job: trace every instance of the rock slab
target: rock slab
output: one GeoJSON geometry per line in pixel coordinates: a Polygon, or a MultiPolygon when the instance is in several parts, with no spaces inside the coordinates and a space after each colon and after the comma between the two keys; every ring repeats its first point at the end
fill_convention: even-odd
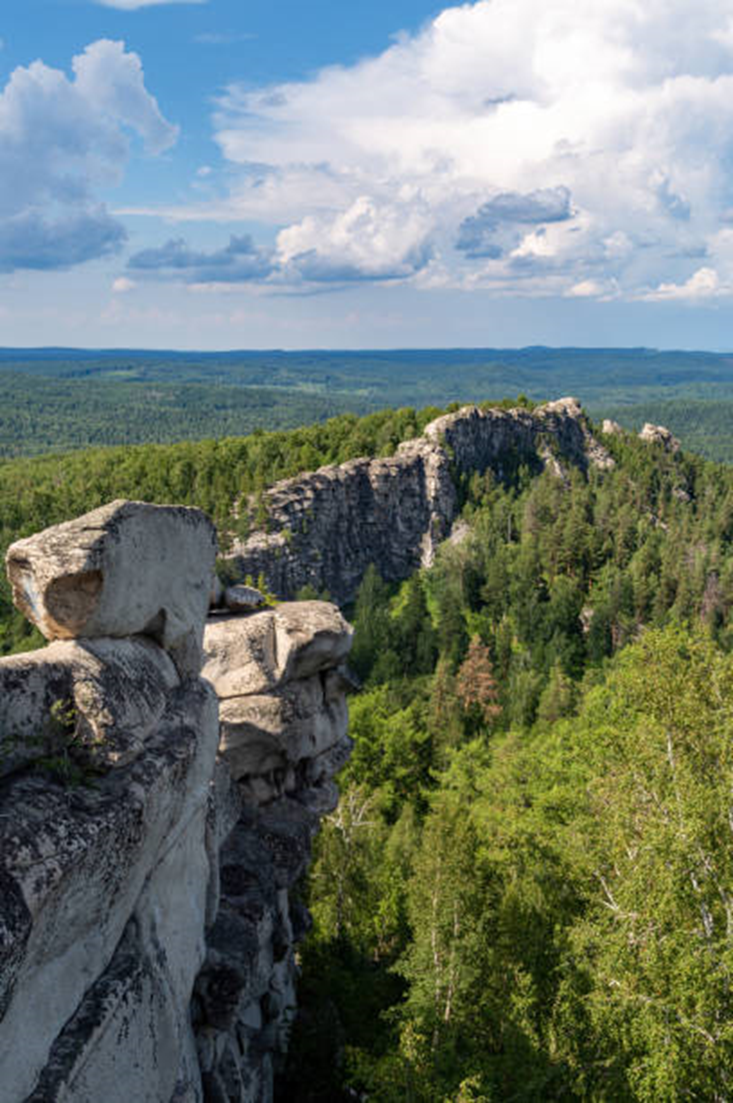
{"type": "Polygon", "coordinates": [[[115,501],[72,521],[63,523],[11,545],[5,559],[16,605],[49,640],[148,635],[171,653],[181,674],[199,674],[203,625],[207,613],[217,544],[214,526],[202,511],[178,506],[156,506],[141,502],[115,501]]]}

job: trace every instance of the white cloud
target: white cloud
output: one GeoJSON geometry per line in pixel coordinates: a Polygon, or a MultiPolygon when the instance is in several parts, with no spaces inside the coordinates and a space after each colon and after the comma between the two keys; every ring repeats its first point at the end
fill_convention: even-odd
{"type": "Polygon", "coordinates": [[[660,301],[679,300],[693,303],[733,295],[733,286],[722,284],[718,274],[714,269],[707,267],[701,267],[691,277],[682,284],[670,283],[661,283],[656,289],[641,293],[639,297],[646,301],[660,301]]]}
{"type": "Polygon", "coordinates": [[[153,96],[145,89],[143,70],[137,54],[125,52],[123,43],[99,40],[72,61],[73,79],[38,60],[28,67],[15,69],[0,96],[0,272],[21,268],[62,268],[117,251],[126,237],[124,227],[97,201],[96,188],[121,181],[130,153],[129,130],[137,133],[150,153],[159,153],[175,142],[178,130],[164,119],[153,96]]]}
{"type": "Polygon", "coordinates": [[[380,206],[367,197],[359,197],[347,210],[330,219],[308,216],[300,223],[286,228],[278,235],[277,244],[279,259],[285,270],[316,282],[343,282],[362,279],[380,280],[406,278],[421,270],[428,264],[431,254],[429,239],[431,216],[417,204],[393,204],[380,206]]]}
{"type": "Polygon", "coordinates": [[[137,285],[135,281],[125,277],[118,277],[113,281],[111,291],[116,294],[124,294],[134,290],[137,285]]]}
{"type": "Polygon", "coordinates": [[[248,85],[231,84],[218,104],[215,136],[235,178],[227,198],[164,212],[173,217],[256,220],[278,227],[281,262],[300,279],[328,271],[379,279],[392,270],[421,284],[517,289],[520,294],[572,293],[572,288],[614,285],[619,295],[635,298],[662,284],[684,288],[704,261],[726,285],[733,277],[733,251],[721,246],[720,232],[733,207],[733,0],[592,0],[483,0],[446,9],[414,36],[405,35],[378,56],[352,66],[326,68],[310,80],[253,89],[248,85]]]}
{"type": "Polygon", "coordinates": [[[196,4],[209,2],[208,0],[93,0],[98,4],[108,7],[126,11],[131,11],[151,6],[176,3],[181,4],[196,4]]]}

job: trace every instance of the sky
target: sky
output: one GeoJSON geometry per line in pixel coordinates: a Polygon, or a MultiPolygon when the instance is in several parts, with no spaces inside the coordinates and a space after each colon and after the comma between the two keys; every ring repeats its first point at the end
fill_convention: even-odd
{"type": "Polygon", "coordinates": [[[557,345],[733,349],[733,0],[487,0],[448,7],[420,0],[310,0],[4,0],[0,14],[0,345],[177,348],[368,348],[557,345]]]}

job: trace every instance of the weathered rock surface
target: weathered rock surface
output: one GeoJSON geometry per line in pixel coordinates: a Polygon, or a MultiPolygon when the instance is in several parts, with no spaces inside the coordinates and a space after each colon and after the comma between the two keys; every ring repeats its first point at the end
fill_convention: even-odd
{"type": "Polygon", "coordinates": [[[0,664],[0,775],[14,771],[20,764],[61,753],[71,743],[80,751],[84,748],[95,765],[125,765],[140,753],[149,734],[155,730],[165,710],[170,692],[181,680],[169,655],[145,637],[126,639],[101,639],[78,641],[58,641],[41,650],[5,659],[0,664]]]}
{"type": "Polygon", "coordinates": [[[211,617],[207,623],[204,640],[205,661],[202,673],[215,687],[220,699],[264,692],[274,688],[284,681],[306,677],[325,668],[338,666],[351,648],[352,630],[338,610],[330,603],[314,601],[281,604],[273,609],[263,609],[245,617],[233,616],[211,617]]]}
{"type": "Polygon", "coordinates": [[[431,564],[438,544],[448,536],[459,506],[454,474],[491,471],[504,478],[519,462],[563,472],[567,464],[585,470],[590,466],[609,467],[614,463],[606,449],[593,437],[577,399],[565,398],[530,411],[468,407],[430,422],[421,438],[402,443],[394,456],[386,459],[358,459],[279,482],[267,492],[268,531],[255,531],[246,541],[234,544],[228,554],[242,577],[263,575],[270,590],[282,598],[292,597],[306,584],[342,603],[352,599],[369,564],[374,562],[383,578],[394,581],[407,578],[416,568],[431,564]]]}
{"type": "MultiPolygon", "coordinates": [[[[295,942],[305,931],[300,908],[291,916],[288,892],[306,867],[318,818],[335,805],[334,775],[349,755],[344,694],[351,683],[343,665],[352,632],[335,607],[317,602],[212,617],[207,633],[207,675],[222,691],[222,720],[214,687],[190,666],[179,674],[179,626],[188,639],[202,640],[210,590],[211,542],[204,541],[206,571],[180,570],[159,593],[159,609],[177,611],[178,626],[170,638],[157,618],[142,636],[59,639],[40,651],[0,660],[0,1102],[14,1103],[269,1103],[275,1069],[285,1051],[295,1010],[295,942]]],[[[150,548],[144,517],[160,538],[181,540],[177,524],[161,526],[158,512],[116,504],[101,515],[123,517],[123,537],[101,523],[66,526],[67,547],[56,529],[23,543],[31,551],[13,557],[17,596],[22,607],[64,578],[72,595],[90,560],[101,565],[102,582],[82,619],[63,621],[63,632],[139,627],[150,607],[148,579],[121,562],[138,547],[150,548]],[[107,581],[124,580],[132,613],[126,622],[114,600],[104,605],[107,581]],[[43,547],[50,549],[52,565],[43,565],[43,547]]],[[[158,558],[173,561],[167,544],[158,558]]]]}
{"type": "Polygon", "coordinates": [[[205,842],[209,783],[214,767],[218,738],[216,698],[205,682],[195,682],[174,690],[165,716],[143,754],[130,765],[86,785],[66,786],[43,774],[5,779],[1,793],[0,878],[18,907],[14,926],[0,950],[0,1078],[8,1103],[34,1097],[52,1103],[58,1100],[157,1101],[173,1095],[180,1057],[194,1045],[187,1014],[190,992],[205,955],[204,929],[210,870],[205,842]],[[124,931],[132,923],[142,950],[131,957],[124,931]],[[139,1060],[157,1040],[160,1057],[154,1066],[139,1060]],[[152,1038],[138,1055],[136,1042],[150,1027],[152,1038]],[[119,1039],[126,1034],[134,1048],[120,1047],[119,1039]],[[141,986],[136,979],[141,969],[147,981],[141,986]]]}
{"type": "Polygon", "coordinates": [[[216,552],[215,527],[201,510],[175,506],[156,506],[138,502],[116,501],[75,519],[13,544],[7,552],[7,567],[16,605],[49,640],[74,638],[123,637],[139,634],[151,636],[172,654],[182,674],[199,674],[202,625],[208,609],[212,573],[216,552]]]}
{"type": "Polygon", "coordinates": [[[343,664],[351,644],[352,630],[336,608],[328,603],[311,601],[285,604],[244,617],[210,618],[205,635],[206,662],[201,674],[213,684],[220,700],[221,752],[248,803],[256,806],[297,792],[316,803],[316,788],[324,805],[332,799],[323,800],[325,789],[336,770],[319,770],[316,765],[324,754],[339,745],[349,751],[345,694],[353,685],[343,664]]]}
{"type": "Polygon", "coordinates": [[[663,426],[646,422],[639,434],[640,439],[649,443],[660,444],[666,451],[677,452],[681,447],[680,441],[675,437],[669,429],[663,426]]]}
{"type": "Polygon", "coordinates": [[[265,600],[261,592],[254,587],[243,585],[235,585],[225,589],[223,596],[223,605],[232,612],[249,612],[265,604],[265,600]]]}

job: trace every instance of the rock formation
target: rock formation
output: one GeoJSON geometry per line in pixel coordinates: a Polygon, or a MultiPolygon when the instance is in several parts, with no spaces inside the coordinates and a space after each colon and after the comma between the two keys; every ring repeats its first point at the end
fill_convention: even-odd
{"type": "Polygon", "coordinates": [[[660,444],[666,451],[675,453],[679,451],[681,447],[680,442],[667,427],[647,422],[639,433],[639,438],[647,443],[660,444]]]}
{"type": "Polygon", "coordinates": [[[251,1103],[272,1099],[273,1069],[285,1048],[294,1010],[295,944],[306,928],[307,916],[287,895],[306,866],[319,815],[335,805],[333,775],[349,754],[344,693],[350,682],[344,664],[352,633],[336,608],[319,602],[213,615],[205,629],[215,543],[211,523],[197,510],[119,502],[13,545],[7,559],[17,603],[53,642],[40,651],[0,660],[0,1100],[4,1103],[251,1103]]]}
{"type": "Polygon", "coordinates": [[[242,578],[263,576],[270,590],[279,597],[292,597],[307,584],[342,604],[352,599],[367,567],[373,562],[386,580],[405,580],[416,568],[431,564],[437,545],[448,536],[459,507],[455,475],[492,470],[501,478],[522,462],[540,469],[546,465],[561,475],[568,464],[586,470],[589,466],[612,467],[611,455],[594,439],[577,399],[565,398],[533,410],[467,407],[437,419],[427,426],[422,437],[402,443],[391,458],[358,459],[278,482],[265,495],[268,518],[266,530],[254,531],[245,542],[234,543],[228,554],[242,578]]]}

